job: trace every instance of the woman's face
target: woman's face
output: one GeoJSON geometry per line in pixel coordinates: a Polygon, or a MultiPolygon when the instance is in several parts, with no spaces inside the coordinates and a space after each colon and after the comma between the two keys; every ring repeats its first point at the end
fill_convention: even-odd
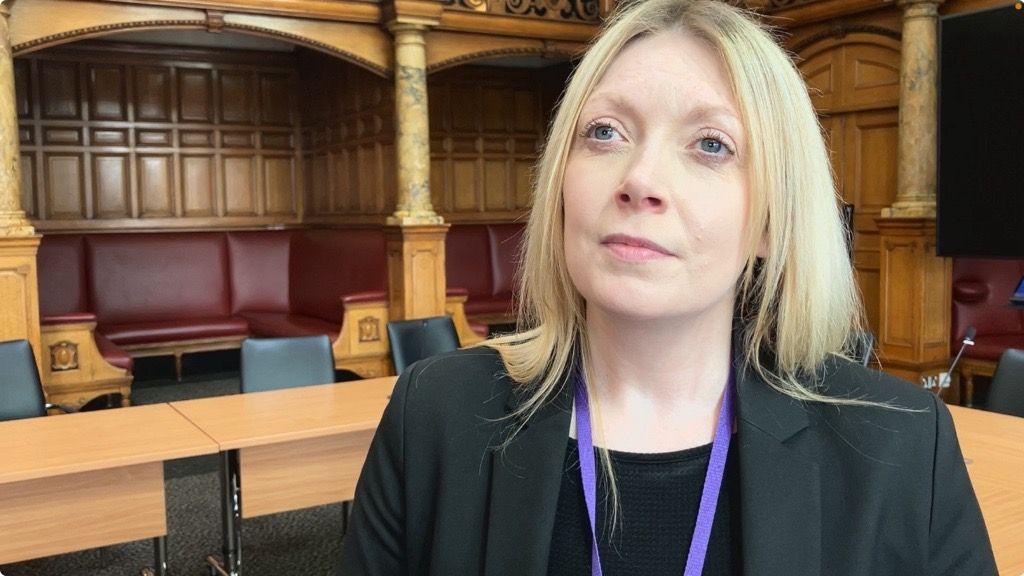
{"type": "Polygon", "coordinates": [[[588,305],[615,315],[636,318],[694,317],[716,310],[731,317],[735,286],[746,259],[741,243],[747,219],[748,185],[744,166],[748,145],[724,64],[714,48],[686,32],[670,31],[634,40],[614,59],[582,109],[567,164],[564,181],[564,240],[566,261],[571,278],[588,305]]]}

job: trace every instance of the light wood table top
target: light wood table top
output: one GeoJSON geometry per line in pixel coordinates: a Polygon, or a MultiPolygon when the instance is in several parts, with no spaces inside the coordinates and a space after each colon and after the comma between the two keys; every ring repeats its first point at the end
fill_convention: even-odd
{"type": "Polygon", "coordinates": [[[174,402],[170,405],[217,442],[223,451],[358,431],[376,430],[395,383],[397,377],[386,377],[339,383],[174,402]]]}
{"type": "Polygon", "coordinates": [[[218,453],[217,444],[167,404],[159,404],[72,414],[23,419],[0,423],[0,484],[200,455],[218,453]]]}
{"type": "Polygon", "coordinates": [[[1024,513],[1024,481],[1021,476],[1024,469],[1024,419],[990,412],[954,406],[949,406],[956,428],[963,455],[988,528],[1000,574],[1004,576],[1024,576],[1024,513]]]}

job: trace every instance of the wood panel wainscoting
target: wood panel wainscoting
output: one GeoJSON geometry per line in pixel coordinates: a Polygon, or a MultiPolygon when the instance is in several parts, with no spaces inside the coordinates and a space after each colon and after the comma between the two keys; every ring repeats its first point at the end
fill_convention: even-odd
{"type": "Polygon", "coordinates": [[[431,141],[431,186],[432,204],[447,222],[512,221],[525,216],[532,202],[533,169],[539,155],[557,99],[569,76],[569,64],[555,60],[551,66],[534,69],[520,69],[492,66],[467,65],[440,71],[429,76],[431,141]]]}
{"type": "Polygon", "coordinates": [[[23,207],[39,230],[207,227],[243,222],[250,225],[296,223],[302,218],[302,199],[295,191],[301,189],[296,124],[296,72],[292,54],[127,44],[111,42],[88,42],[34,53],[15,60],[17,105],[21,154],[23,207]]]}
{"type": "Polygon", "coordinates": [[[854,267],[869,327],[877,335],[880,325],[880,240],[876,217],[896,199],[900,46],[891,16],[877,15],[846,30],[812,30],[794,34],[794,46],[801,49],[799,67],[811,91],[813,104],[819,115],[829,149],[836,186],[844,201],[854,205],[854,267]]]}

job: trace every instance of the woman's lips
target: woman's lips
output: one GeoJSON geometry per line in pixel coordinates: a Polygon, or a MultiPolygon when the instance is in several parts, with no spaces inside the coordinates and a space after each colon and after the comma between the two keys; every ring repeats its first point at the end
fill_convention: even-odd
{"type": "Polygon", "coordinates": [[[601,244],[607,248],[617,257],[625,261],[638,262],[647,261],[674,256],[673,253],[656,243],[647,239],[620,234],[614,234],[602,238],[601,244]]]}

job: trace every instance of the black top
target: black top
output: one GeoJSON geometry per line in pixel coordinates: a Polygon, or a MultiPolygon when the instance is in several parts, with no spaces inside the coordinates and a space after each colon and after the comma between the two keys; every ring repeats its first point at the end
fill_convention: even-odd
{"type": "MultiPolygon", "coordinates": [[[[615,472],[620,501],[620,520],[610,541],[603,495],[607,494],[603,479],[602,467],[594,451],[599,482],[597,518],[603,575],[610,576],[626,575],[677,576],[683,573],[694,530],[712,445],[708,444],[680,451],[663,453],[636,453],[609,451],[615,472]]],[[[583,576],[591,574],[591,539],[586,505],[582,489],[577,440],[569,438],[552,535],[547,576],[583,576]]],[[[703,572],[707,576],[732,576],[741,574],[739,492],[736,450],[731,447],[726,465],[724,483],[720,493],[703,572]]]]}

